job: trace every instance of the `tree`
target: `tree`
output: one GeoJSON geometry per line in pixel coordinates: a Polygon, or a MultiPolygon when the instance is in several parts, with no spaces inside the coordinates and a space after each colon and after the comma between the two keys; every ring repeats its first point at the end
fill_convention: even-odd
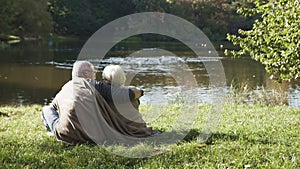
{"type": "Polygon", "coordinates": [[[238,6],[248,6],[248,2],[245,2],[245,0],[234,0],[236,1],[228,0],[166,0],[171,3],[169,4],[169,8],[164,11],[181,17],[189,21],[194,24],[198,27],[212,40],[226,40],[226,33],[236,34],[239,28],[246,28],[253,23],[253,17],[246,17],[236,14],[236,10],[238,6]]]}
{"type": "Polygon", "coordinates": [[[1,15],[0,24],[0,34],[5,35],[12,34],[22,36],[32,36],[36,37],[45,35],[51,32],[52,28],[52,19],[50,14],[47,10],[48,8],[46,0],[7,0],[0,0],[0,17],[1,15]]]}
{"type": "Polygon", "coordinates": [[[49,9],[55,22],[54,31],[59,34],[73,35],[80,36],[89,36],[91,35],[100,28],[107,23],[122,16],[129,14],[133,12],[133,5],[130,0],[121,0],[123,1],[115,0],[72,0],[74,1],[66,0],[49,0],[49,9]]]}
{"type": "Polygon", "coordinates": [[[16,9],[17,5],[16,1],[7,0],[3,0],[1,1],[0,2],[0,17],[1,15],[0,24],[0,36],[1,34],[4,35],[13,33],[14,27],[13,23],[15,19],[17,14],[16,9]]]}
{"type": "Polygon", "coordinates": [[[20,0],[16,1],[19,3],[19,8],[17,9],[18,13],[15,19],[14,24],[16,27],[15,33],[22,36],[32,36],[30,37],[44,36],[48,35],[52,30],[52,24],[53,26],[52,18],[48,10],[47,0],[20,0]]]}
{"type": "Polygon", "coordinates": [[[226,51],[225,54],[231,54],[235,57],[242,56],[248,54],[255,60],[260,62],[264,65],[267,72],[272,75],[270,77],[278,81],[283,80],[288,80],[295,79],[300,77],[300,4],[300,0],[270,0],[265,3],[262,1],[255,1],[255,8],[240,8],[238,12],[246,16],[256,14],[260,14],[262,18],[255,20],[255,21],[251,30],[239,30],[239,35],[227,35],[227,39],[231,41],[234,45],[238,45],[241,49],[237,51],[226,51]]]}

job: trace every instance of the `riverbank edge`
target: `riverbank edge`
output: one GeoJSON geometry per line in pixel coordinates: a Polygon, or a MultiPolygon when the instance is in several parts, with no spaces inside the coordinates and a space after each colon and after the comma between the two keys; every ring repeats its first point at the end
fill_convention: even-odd
{"type": "Polygon", "coordinates": [[[24,37],[13,35],[8,35],[0,34],[0,48],[4,48],[8,47],[12,44],[24,42],[33,41],[69,41],[77,41],[81,39],[82,39],[82,37],[70,36],[65,36],[51,33],[51,34],[47,35],[49,36],[43,37],[24,37]]]}

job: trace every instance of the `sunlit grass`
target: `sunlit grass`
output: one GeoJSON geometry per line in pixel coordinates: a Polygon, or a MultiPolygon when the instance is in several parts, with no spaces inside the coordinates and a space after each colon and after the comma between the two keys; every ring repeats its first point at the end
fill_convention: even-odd
{"type": "Polygon", "coordinates": [[[257,104],[273,106],[280,105],[288,105],[289,94],[285,91],[273,89],[266,89],[262,86],[255,89],[250,88],[248,84],[246,83],[237,84],[232,83],[230,87],[230,91],[227,95],[227,101],[231,103],[242,104],[257,104]]]}
{"type": "MultiPolygon", "coordinates": [[[[191,132],[179,143],[159,147],[160,154],[147,158],[129,158],[108,152],[109,148],[93,145],[82,145],[66,147],[56,141],[54,137],[48,135],[41,124],[40,113],[42,106],[38,105],[24,106],[4,106],[0,107],[0,157],[1,167],[6,168],[300,168],[300,109],[282,106],[245,105],[228,104],[220,111],[221,117],[210,138],[204,142],[198,142],[197,138],[201,133],[204,126],[205,118],[205,114],[211,107],[207,105],[197,105],[198,115],[195,123],[191,128],[191,132]]],[[[149,105],[142,105],[141,109],[145,117],[154,119],[150,122],[151,126],[164,132],[168,132],[177,115],[181,114],[181,105],[172,103],[166,106],[159,114],[159,118],[151,117],[146,110],[150,110],[149,105]]],[[[143,153],[143,149],[147,149],[147,145],[138,145],[129,151],[143,153]]],[[[121,152],[124,150],[122,146],[115,146],[114,148],[121,152]]]]}

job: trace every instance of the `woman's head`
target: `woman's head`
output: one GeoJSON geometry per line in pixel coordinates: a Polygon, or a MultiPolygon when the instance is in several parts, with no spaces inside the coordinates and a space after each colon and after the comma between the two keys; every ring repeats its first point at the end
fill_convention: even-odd
{"type": "Polygon", "coordinates": [[[124,86],[126,79],[125,73],[124,72],[122,68],[118,65],[109,65],[105,67],[102,74],[102,79],[112,84],[112,85],[119,86],[124,86]]]}
{"type": "Polygon", "coordinates": [[[85,61],[76,61],[73,66],[72,74],[72,78],[79,77],[85,78],[89,78],[95,80],[96,78],[95,70],[93,64],[89,63],[91,62],[85,61]]]}

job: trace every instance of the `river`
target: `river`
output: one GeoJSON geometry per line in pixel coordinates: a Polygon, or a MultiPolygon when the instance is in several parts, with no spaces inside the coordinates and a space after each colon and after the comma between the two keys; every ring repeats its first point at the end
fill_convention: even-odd
{"type": "MultiPolygon", "coordinates": [[[[18,105],[21,104],[48,104],[63,85],[71,78],[71,73],[72,65],[76,59],[85,41],[79,40],[77,41],[41,41],[25,42],[13,44],[9,47],[0,49],[0,104],[18,105]]],[[[181,88],[173,77],[168,72],[168,67],[180,60],[186,63],[197,81],[198,89],[194,97],[198,97],[205,101],[210,99],[206,93],[210,90],[209,85],[209,77],[202,60],[194,59],[193,54],[183,45],[175,44],[171,42],[157,43],[143,42],[145,43],[121,43],[116,46],[101,60],[92,60],[98,71],[96,79],[101,80],[101,71],[107,64],[120,64],[128,74],[135,72],[136,74],[129,84],[139,86],[145,90],[145,95],[141,99],[142,103],[151,103],[155,104],[164,103],[174,100],[180,92],[181,88]],[[152,50],[161,48],[170,51],[177,56],[161,56],[145,58],[133,57],[128,55],[138,50],[152,50]],[[142,63],[139,67],[137,63],[142,63]]],[[[233,83],[247,83],[249,87],[254,89],[258,86],[263,86],[267,88],[271,88],[275,86],[270,80],[262,65],[248,57],[243,57],[238,59],[234,59],[223,55],[224,49],[233,47],[228,43],[213,43],[219,54],[218,60],[222,63],[226,77],[226,85],[225,90],[229,90],[229,86],[233,83]]],[[[284,86],[285,90],[290,93],[289,105],[293,107],[300,107],[300,90],[299,83],[294,82],[284,86]]]]}

